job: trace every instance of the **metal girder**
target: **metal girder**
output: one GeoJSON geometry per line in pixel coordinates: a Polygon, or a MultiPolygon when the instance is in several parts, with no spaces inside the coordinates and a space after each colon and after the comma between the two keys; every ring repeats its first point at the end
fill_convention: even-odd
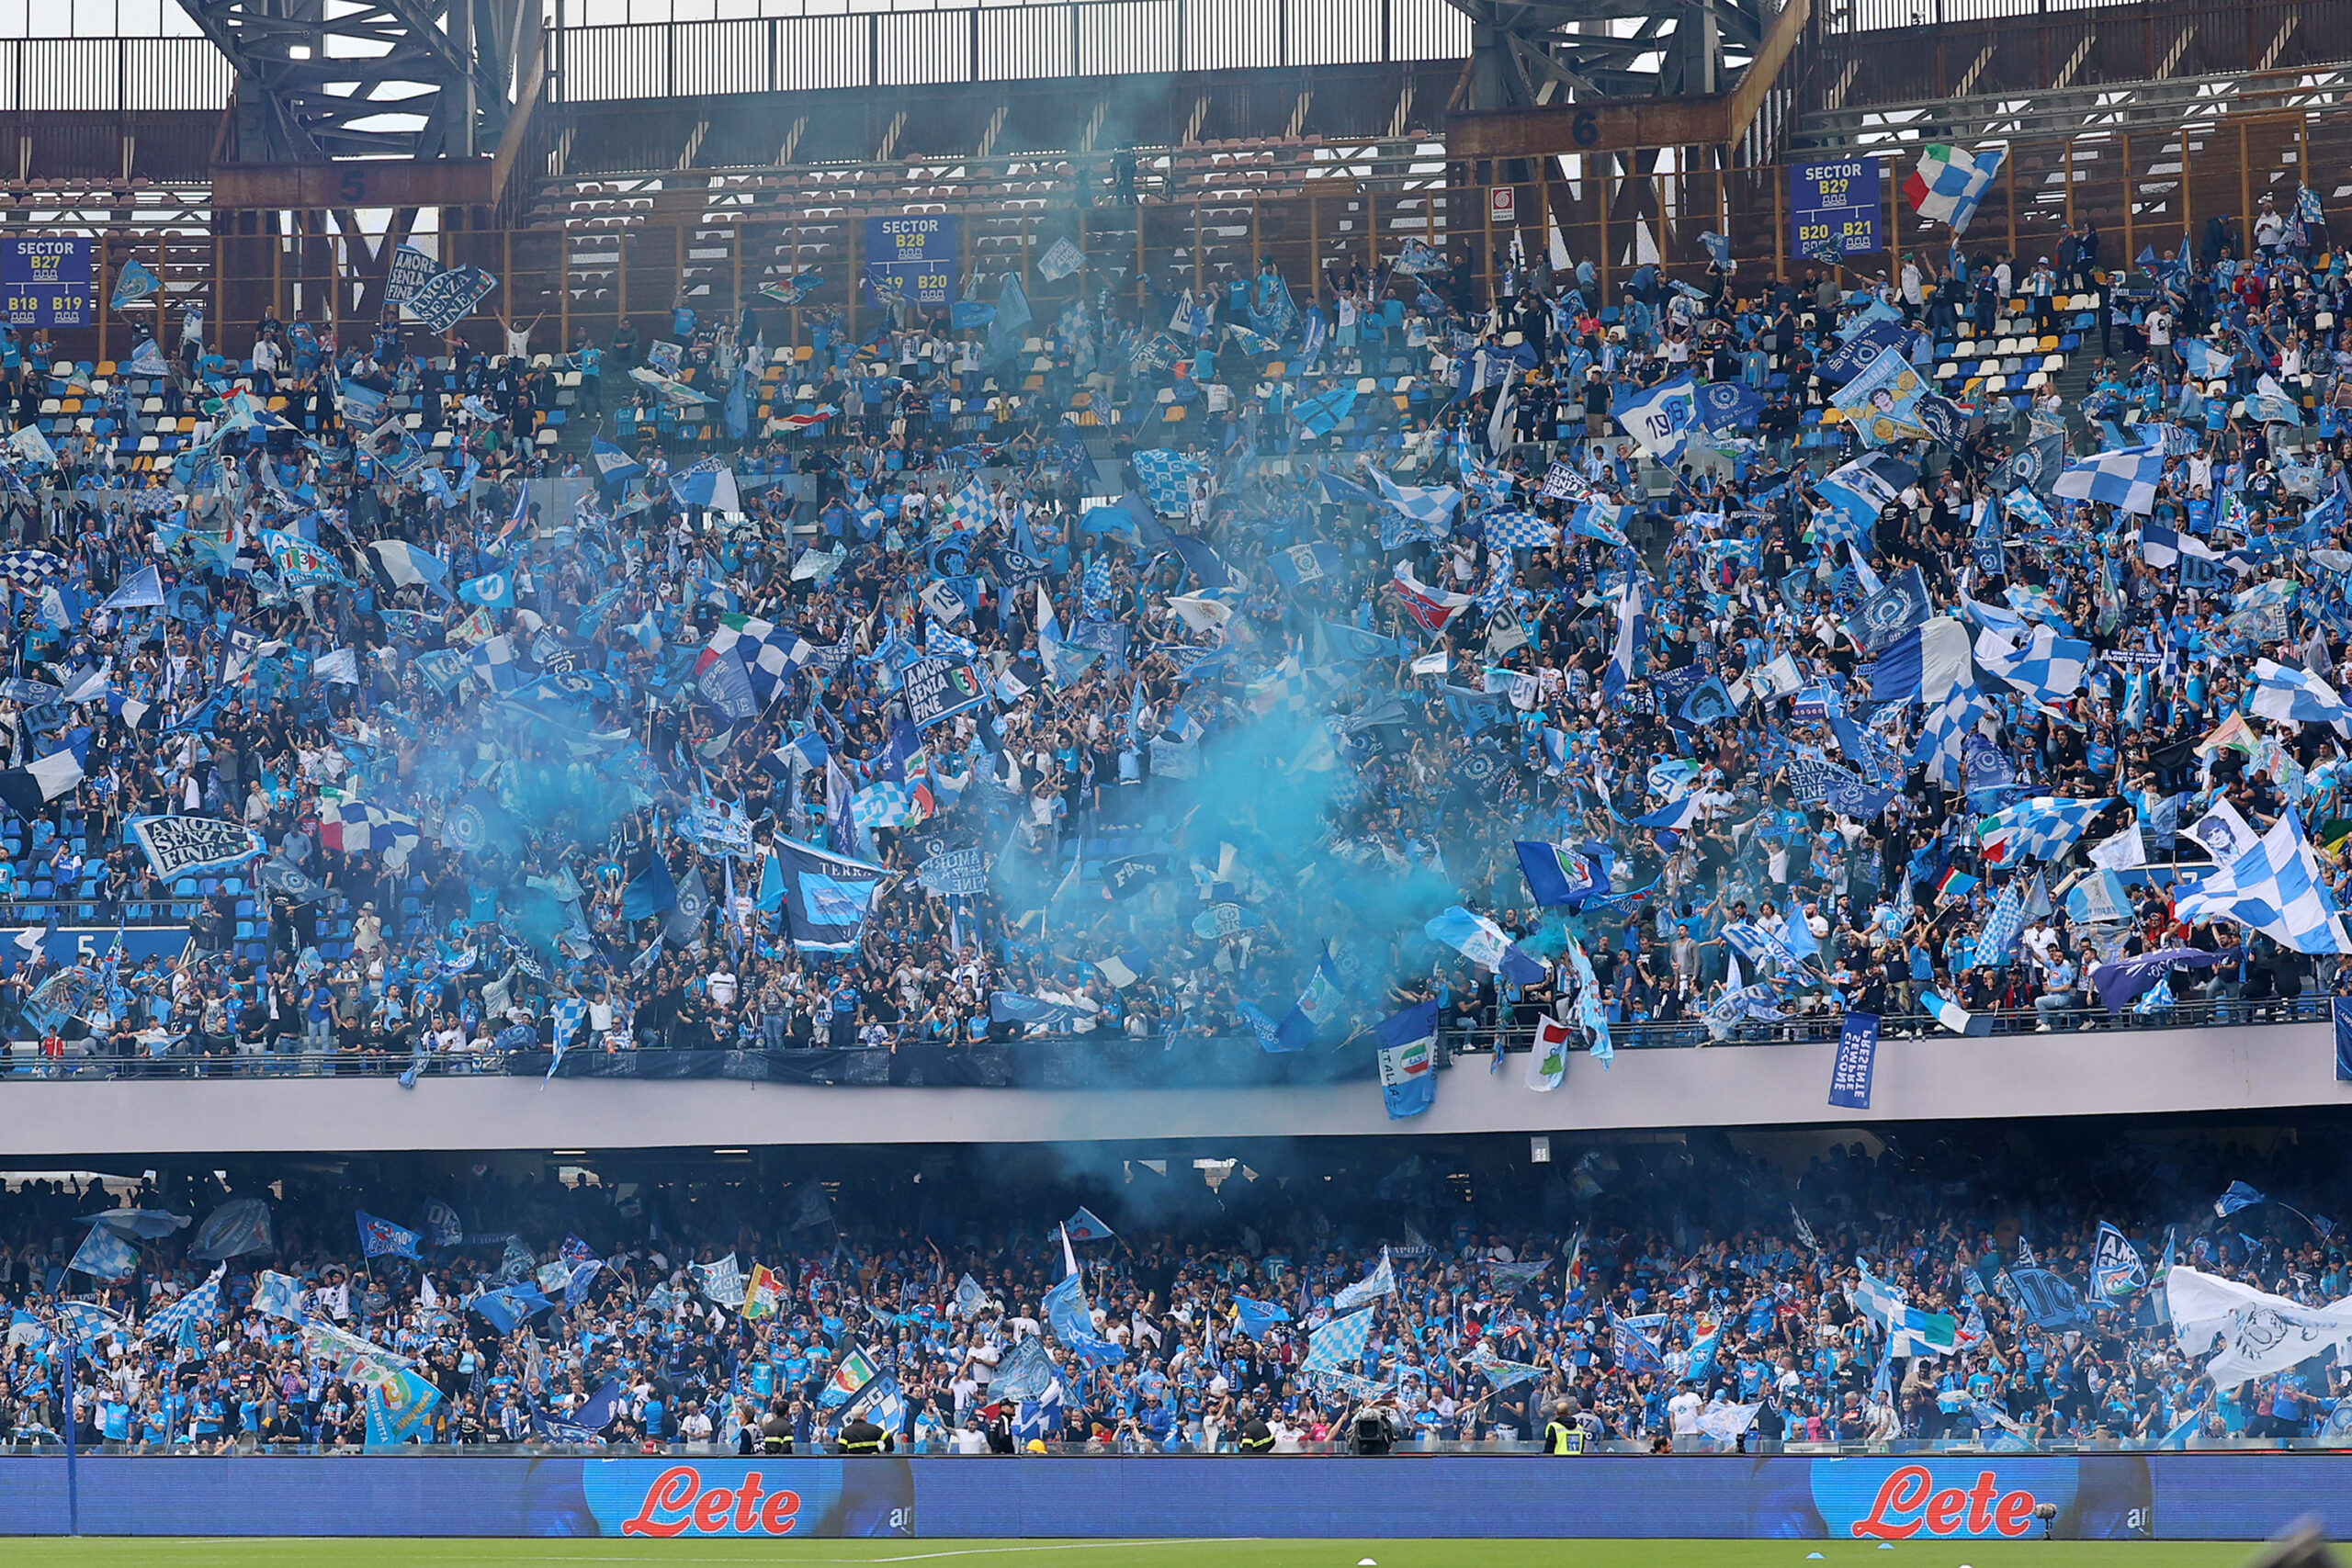
{"type": "Polygon", "coordinates": [[[2330,111],[2352,105],[2352,62],[2265,73],[2236,73],[2147,80],[2090,87],[1872,105],[1806,113],[1790,141],[1796,148],[1867,150],[1923,141],[2052,138],[2208,123],[2232,116],[2330,111]]]}
{"type": "Polygon", "coordinates": [[[1752,55],[1765,35],[1770,13],[1763,0],[1448,0],[1473,22],[1468,92],[1462,108],[1481,113],[1529,108],[1570,98],[1638,98],[1724,92],[1737,73],[1726,52],[1752,55]],[[1640,24],[1628,34],[1616,25],[1630,20],[1640,24]]]}
{"type": "Polygon", "coordinates": [[[291,164],[345,155],[470,156],[494,144],[506,123],[514,97],[513,68],[519,46],[537,36],[539,0],[361,0],[344,14],[330,15],[324,0],[177,0],[181,7],[235,67],[236,163],[291,164]]]}
{"type": "MultiPolygon", "coordinates": [[[[1498,109],[1457,109],[1446,119],[1445,142],[1451,157],[1523,158],[1557,153],[1606,153],[1669,147],[1729,146],[1746,135],[1812,16],[1812,0],[1783,0],[1736,85],[1714,93],[1577,95],[1565,102],[1554,96],[1498,109]]],[[[1568,72],[1546,52],[1526,66],[1561,84],[1568,72]]],[[[1586,78],[1599,84],[1612,80],[1608,71],[1596,71],[1586,78]]],[[[1513,46],[1511,58],[1527,61],[1524,40],[1513,46]]],[[[1634,40],[1614,39],[1611,46],[1623,48],[1634,40]]],[[[1652,31],[1654,18],[1640,30],[1652,31]]]]}

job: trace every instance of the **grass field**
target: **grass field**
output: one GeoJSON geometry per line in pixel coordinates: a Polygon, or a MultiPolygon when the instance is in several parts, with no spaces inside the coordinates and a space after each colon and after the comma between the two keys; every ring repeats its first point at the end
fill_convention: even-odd
{"type": "Polygon", "coordinates": [[[934,1564],[941,1568],[1352,1568],[1368,1557],[1381,1568],[1807,1568],[1813,1552],[1832,1568],[2232,1568],[2255,1553],[2243,1543],[1973,1542],[1899,1544],[1886,1550],[1854,1542],[1669,1540],[1476,1540],[1354,1541],[1313,1540],[206,1540],[18,1539],[27,1557],[47,1568],[316,1568],[322,1560],[341,1568],[527,1568],[533,1564],[787,1565],[934,1564]]]}

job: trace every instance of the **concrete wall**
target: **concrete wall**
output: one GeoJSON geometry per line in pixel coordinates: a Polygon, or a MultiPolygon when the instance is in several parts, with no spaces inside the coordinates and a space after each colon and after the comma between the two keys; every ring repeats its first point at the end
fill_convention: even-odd
{"type": "Polygon", "coordinates": [[[1406,1122],[1389,1122],[1374,1083],[1209,1090],[1043,1091],[788,1086],[737,1082],[425,1077],[411,1091],[391,1079],[9,1081],[0,1085],[0,1155],[12,1160],[102,1155],[1091,1141],[1575,1131],[2221,1111],[2352,1104],[2352,1084],[2335,1082],[2331,1029],[2321,1024],[1883,1041],[1870,1111],[1835,1111],[1826,1103],[1835,1043],[1621,1052],[1609,1072],[1578,1054],[1559,1090],[1539,1094],[1524,1087],[1524,1055],[1493,1077],[1479,1057],[1441,1074],[1434,1111],[1406,1122]]]}

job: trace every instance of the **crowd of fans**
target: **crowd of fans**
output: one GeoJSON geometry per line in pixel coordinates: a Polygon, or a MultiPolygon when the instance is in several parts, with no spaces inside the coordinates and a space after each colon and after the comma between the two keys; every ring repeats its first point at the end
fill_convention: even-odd
{"type": "Polygon", "coordinates": [[[1359,1414],[1384,1411],[1397,1440],[1534,1440],[1555,1418],[1636,1448],[1909,1439],[2018,1444],[2334,1438],[2352,1417],[2345,1371],[2325,1359],[2217,1389],[2165,1316],[2165,1269],[2190,1265],[2315,1305],[2352,1292],[2352,1261],[2326,1218],[2343,1176],[2322,1129],[2250,1147],[2140,1137],[2115,1127],[2015,1144],[1925,1127],[1893,1144],[1827,1145],[1792,1168],[1722,1138],[1589,1152],[1554,1176],[1361,1150],[1333,1181],[1238,1168],[1215,1193],[1181,1165],[1057,1185],[956,1179],[953,1153],[922,1183],[882,1170],[844,1185],[704,1173],[616,1186],[489,1176],[389,1190],[288,1176],[262,1229],[206,1248],[223,1194],[209,1179],[109,1190],[31,1180],[0,1198],[0,1287],[13,1317],[0,1378],[0,1425],[19,1443],[62,1438],[70,1343],[82,1441],[204,1452],[262,1444],[355,1448],[367,1442],[370,1359],[398,1357],[438,1393],[413,1435],[424,1442],[825,1447],[866,1417],[909,1451],[1003,1451],[1038,1442],[1171,1452],[1352,1443],[1359,1414]],[[1869,1278],[1962,1325],[1950,1351],[1895,1355],[1859,1299],[1869,1278]],[[1315,1329],[1366,1304],[1374,1314],[1361,1354],[1329,1367],[1304,1366],[1315,1329]],[[2143,1266],[2137,1280],[2101,1292],[2089,1268],[2100,1221],[2127,1233],[2143,1266]],[[91,1226],[128,1237],[121,1278],[91,1278],[91,1226]],[[2215,1218],[2211,1192],[2245,1178],[2283,1196],[2215,1218]],[[1085,1298],[1071,1321],[1045,1299],[1074,1257],[1085,1298]],[[1095,1227],[1066,1249],[1056,1218],[1078,1200],[1095,1227]],[[411,1230],[404,1249],[363,1223],[388,1210],[411,1230]],[[246,1248],[219,1266],[187,1252],[246,1248]]]}
{"type": "Polygon", "coordinates": [[[1337,1049],[1398,1008],[1435,996],[1455,1023],[1687,1026],[1691,1040],[1843,1009],[2052,1028],[2108,1017],[2095,969],[2168,947],[2230,955],[2130,993],[2154,1017],[2210,998],[2230,1018],[2333,986],[2346,773],[2330,674],[2346,628],[2342,405],[2352,394],[2344,258],[2312,215],[2262,210],[2248,255],[2230,222],[2128,265],[2072,232],[2056,266],[1966,243],[1875,279],[1815,265],[1778,280],[1713,262],[1698,284],[1638,267],[1605,299],[1590,264],[1513,265],[1489,299],[1479,267],[1424,249],[1372,276],[1338,269],[1295,289],[1268,266],[1211,293],[1080,294],[1048,323],[1027,308],[889,309],[863,343],[806,307],[800,358],[772,300],[713,321],[681,300],[669,332],[532,359],[534,322],[503,322],[492,352],[386,326],[365,344],[271,320],[243,362],[196,331],[169,360],[150,342],[106,380],[7,339],[19,426],[6,563],[13,631],[0,895],[26,928],[191,922],[189,954],[141,959],[26,937],[0,956],[0,1017],[58,1059],[112,1058],[192,1071],[230,1052],[379,1055],[431,1070],[519,1048],[951,1044],[1032,1032],[1248,1037],[1337,1049]],[[2183,897],[2212,861],[2291,818],[2324,907],[2316,928],[2183,897]],[[844,951],[817,951],[777,890],[788,840],[888,870],[844,951]],[[1937,389],[1918,415],[1839,416],[1838,350],[1878,333],[1937,389]],[[165,877],[124,829],[152,814],[237,821],[260,835],[258,859],[165,877]],[[2064,328],[2090,389],[1984,382],[1952,339],[2064,328]],[[197,422],[169,463],[128,472],[112,438],[42,414],[42,391],[82,394],[119,434],[147,419],[139,385],[197,422]],[[1949,615],[1973,644],[1940,691],[1890,676],[1904,637],[1949,615]],[[2070,499],[2066,450],[2154,452],[2152,487],[2070,499]],[[905,684],[968,660],[977,701],[922,724],[905,684]],[[1544,905],[1521,874],[1518,842],[1555,845],[1585,885],[1544,905]],[[1654,430],[1636,412],[1686,371],[1708,395],[1654,430]],[[2302,682],[2291,711],[2266,702],[2263,660],[2302,682]],[[2052,800],[2098,809],[2053,838],[2037,830],[2052,800]],[[582,452],[577,432],[608,404],[618,423],[582,452]]]}

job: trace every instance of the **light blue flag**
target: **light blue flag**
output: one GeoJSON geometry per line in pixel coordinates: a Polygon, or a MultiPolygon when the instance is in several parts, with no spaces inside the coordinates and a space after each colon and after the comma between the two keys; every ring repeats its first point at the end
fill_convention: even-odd
{"type": "Polygon", "coordinates": [[[1384,1247],[1379,1265],[1363,1280],[1341,1290],[1331,1299],[1334,1312],[1348,1312],[1396,1291],[1390,1253],[1384,1247]]]}
{"type": "Polygon", "coordinates": [[[1293,1321],[1289,1311],[1278,1304],[1260,1302],[1238,1295],[1235,1299],[1236,1325],[1246,1335],[1254,1339],[1262,1340],[1273,1326],[1293,1321]]]}
{"type": "Polygon", "coordinates": [[[101,609],[161,607],[164,603],[158,567],[150,565],[134,573],[103,602],[101,609]]]}
{"type": "Polygon", "coordinates": [[[1095,1365],[1114,1365],[1125,1359],[1125,1348],[1097,1334],[1091,1322],[1091,1308],[1078,1274],[1068,1274],[1045,1295],[1045,1307],[1057,1339],[1066,1348],[1095,1365]]]}
{"type": "Polygon", "coordinates": [[[458,600],[491,609],[513,609],[515,604],[512,570],[501,570],[481,575],[460,585],[457,591],[458,600]]]}
{"type": "Polygon", "coordinates": [[[110,305],[115,311],[156,295],[164,287],[162,278],[141,261],[130,260],[118,271],[110,305]]]}
{"type": "Polygon", "coordinates": [[[264,1270],[255,1280],[254,1306],[266,1316],[297,1323],[303,1321],[305,1315],[300,1305],[301,1281],[297,1278],[271,1270],[264,1270]]]}
{"type": "Polygon", "coordinates": [[[369,1385],[366,1396],[367,1443],[370,1447],[401,1445],[420,1438],[428,1430],[434,1410],[440,1401],[439,1390],[413,1371],[399,1369],[381,1382],[369,1385]]]}

